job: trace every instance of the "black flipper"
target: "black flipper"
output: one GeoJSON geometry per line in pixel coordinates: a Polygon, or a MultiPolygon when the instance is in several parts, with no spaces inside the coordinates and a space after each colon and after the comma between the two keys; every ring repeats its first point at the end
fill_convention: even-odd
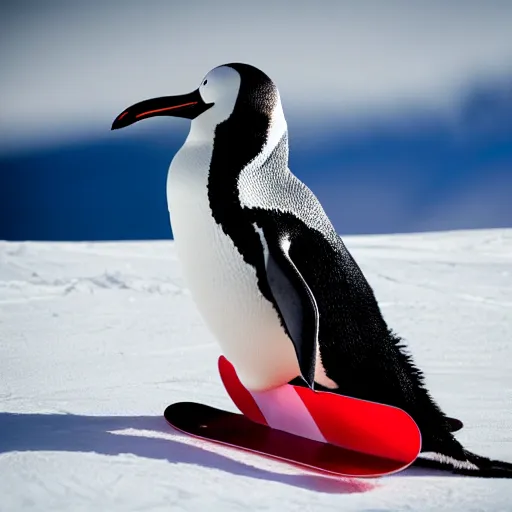
{"type": "Polygon", "coordinates": [[[319,314],[315,299],[309,287],[289,255],[290,242],[287,236],[255,226],[264,248],[267,282],[287,332],[294,345],[302,378],[313,390],[318,339],[319,314]]]}

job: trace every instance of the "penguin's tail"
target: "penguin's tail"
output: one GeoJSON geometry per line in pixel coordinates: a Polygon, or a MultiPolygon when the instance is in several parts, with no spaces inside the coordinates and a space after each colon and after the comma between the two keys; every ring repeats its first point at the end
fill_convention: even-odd
{"type": "Polygon", "coordinates": [[[438,453],[427,452],[421,454],[415,462],[414,466],[426,468],[445,470],[455,474],[469,476],[487,478],[508,478],[512,479],[512,463],[491,459],[477,455],[464,449],[464,457],[456,458],[438,453]]]}

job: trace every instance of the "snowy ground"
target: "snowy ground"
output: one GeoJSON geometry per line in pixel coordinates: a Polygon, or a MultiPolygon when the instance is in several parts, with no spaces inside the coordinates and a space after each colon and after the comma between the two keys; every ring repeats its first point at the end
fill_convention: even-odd
{"type": "MultiPolygon", "coordinates": [[[[182,281],[172,242],[116,243],[0,243],[0,510],[127,511],[132,510],[213,511],[280,510],[294,511],[407,510],[512,511],[512,481],[474,479],[412,469],[391,477],[373,480],[338,480],[302,472],[286,465],[198,442],[172,431],[161,417],[164,407],[173,401],[194,400],[234,410],[216,374],[217,346],[201,320],[182,281]]],[[[406,338],[419,366],[425,370],[430,388],[447,413],[465,421],[465,429],[456,435],[472,450],[512,462],[512,229],[420,235],[349,237],[345,241],[373,285],[390,325],[406,338]]]]}

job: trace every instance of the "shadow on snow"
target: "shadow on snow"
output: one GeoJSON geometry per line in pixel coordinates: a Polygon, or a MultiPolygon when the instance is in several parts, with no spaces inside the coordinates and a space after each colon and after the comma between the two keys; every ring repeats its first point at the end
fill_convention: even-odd
{"type": "MultiPolygon", "coordinates": [[[[104,455],[132,454],[140,457],[159,460],[165,460],[172,464],[183,463],[212,468],[236,475],[275,482],[326,493],[350,494],[370,491],[376,487],[375,481],[358,479],[340,478],[309,474],[296,475],[279,473],[251,466],[214,452],[176,440],[136,435],[117,434],[112,432],[131,429],[174,434],[181,438],[185,436],[171,428],[161,416],[86,416],[67,414],[26,414],[0,413],[0,453],[19,451],[41,451],[92,452],[104,455]]],[[[399,474],[413,476],[438,473],[417,468],[411,468],[399,474]]]]}

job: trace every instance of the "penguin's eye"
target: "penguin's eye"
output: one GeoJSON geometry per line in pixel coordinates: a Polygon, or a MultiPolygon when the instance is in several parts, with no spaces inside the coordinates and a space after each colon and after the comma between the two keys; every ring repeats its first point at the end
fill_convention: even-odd
{"type": "Polygon", "coordinates": [[[204,80],[203,85],[202,83],[203,86],[207,84],[207,80],[204,80]]]}

